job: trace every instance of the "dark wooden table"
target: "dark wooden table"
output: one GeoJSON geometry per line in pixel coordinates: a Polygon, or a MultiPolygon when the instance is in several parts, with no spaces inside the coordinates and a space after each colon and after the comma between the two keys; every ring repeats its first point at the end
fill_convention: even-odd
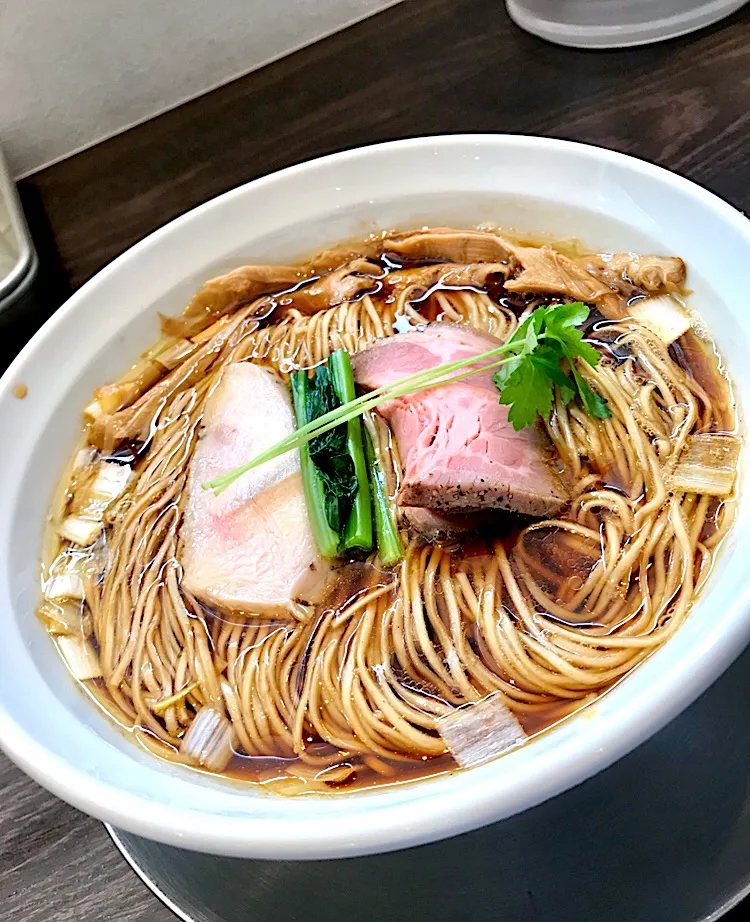
{"type": "MultiPolygon", "coordinates": [[[[409,0],[397,7],[22,181],[20,189],[43,265],[40,288],[46,314],[112,258],[158,226],[202,201],[262,174],[328,152],[387,139],[428,134],[464,132],[510,132],[572,138],[624,151],[660,163],[701,183],[747,212],[750,202],[750,8],[697,35],[646,48],[613,52],[580,52],[548,45],[513,28],[499,0],[409,0]]],[[[0,755],[0,917],[6,922],[165,922],[173,917],[132,876],[100,825],[45,793],[0,755]]],[[[19,340],[31,333],[31,323],[18,328],[19,340]]]]}

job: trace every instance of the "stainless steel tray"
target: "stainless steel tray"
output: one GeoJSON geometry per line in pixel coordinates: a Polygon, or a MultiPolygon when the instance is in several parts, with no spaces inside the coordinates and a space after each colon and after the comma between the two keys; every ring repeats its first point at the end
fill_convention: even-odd
{"type": "Polygon", "coordinates": [[[36,265],[35,253],[14,184],[11,179],[1,149],[0,151],[0,314],[12,302],[14,294],[26,284],[36,265]]]}
{"type": "Polygon", "coordinates": [[[15,185],[11,179],[0,149],[0,375],[28,338],[41,324],[47,315],[43,310],[43,301],[38,284],[38,260],[17,194],[15,185]]]}
{"type": "Polygon", "coordinates": [[[167,847],[112,829],[110,835],[137,873],[178,916],[190,922],[325,922],[352,919],[362,922],[570,922],[607,919],[616,922],[714,922],[750,893],[750,650],[710,690],[664,730],[609,769],[576,788],[521,815],[467,835],[407,851],[364,858],[321,862],[271,862],[218,858],[167,847]]]}

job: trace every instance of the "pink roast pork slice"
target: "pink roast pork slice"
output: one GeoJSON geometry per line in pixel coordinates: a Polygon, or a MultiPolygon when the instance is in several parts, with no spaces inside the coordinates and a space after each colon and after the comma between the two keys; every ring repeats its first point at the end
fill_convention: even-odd
{"type": "Polygon", "coordinates": [[[297,451],[290,452],[245,474],[218,497],[201,487],[204,482],[245,463],[295,430],[290,396],[284,383],[269,371],[247,362],[226,365],[204,408],[203,429],[190,465],[187,496],[182,528],[180,558],[183,568],[183,586],[207,605],[251,613],[284,613],[297,601],[311,601],[323,584],[326,567],[318,555],[307,514],[297,451]]]}
{"type": "MultiPolygon", "coordinates": [[[[504,509],[540,517],[556,516],[568,499],[564,487],[550,465],[551,446],[538,425],[516,432],[508,421],[508,408],[499,404],[498,393],[489,370],[466,380],[381,404],[378,411],[386,418],[395,435],[405,471],[397,499],[401,506],[427,508],[446,514],[465,514],[491,509],[504,509]]],[[[387,338],[353,358],[356,382],[370,390],[396,382],[403,377],[446,363],[482,353],[500,344],[497,339],[468,327],[441,323],[428,325],[425,329],[387,338]]]]}

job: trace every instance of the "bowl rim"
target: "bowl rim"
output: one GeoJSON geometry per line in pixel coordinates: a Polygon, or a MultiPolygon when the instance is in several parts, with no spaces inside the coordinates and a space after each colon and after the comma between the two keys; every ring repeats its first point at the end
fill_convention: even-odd
{"type": "MultiPolygon", "coordinates": [[[[711,657],[703,647],[690,650],[679,662],[673,664],[659,696],[638,694],[631,710],[621,714],[615,726],[599,726],[593,738],[571,753],[566,747],[519,781],[512,792],[479,782],[492,779],[492,762],[465,771],[416,782],[450,795],[453,809],[435,812],[433,800],[414,798],[396,805],[388,803],[388,789],[347,794],[347,799],[379,797],[378,808],[369,810],[361,827],[354,829],[345,812],[329,820],[278,820],[220,816],[188,811],[177,805],[152,802],[96,778],[58,756],[51,757],[45,746],[11,718],[0,699],[0,747],[32,778],[69,803],[105,822],[151,839],[184,848],[247,857],[308,859],[362,855],[411,846],[472,830],[538,804],[595,774],[641,743],[691,703],[738,656],[750,638],[750,582],[728,604],[722,615],[723,629],[710,643],[711,657]],[[472,776],[474,784],[450,782],[472,776]]],[[[703,187],[671,171],[630,155],[572,141],[522,135],[463,134],[418,137],[359,147],[296,164],[236,187],[182,214],[132,246],[88,280],[34,335],[0,380],[0,403],[9,397],[16,376],[37,349],[99,284],[180,226],[245,193],[249,187],[261,187],[313,172],[321,166],[341,164],[383,151],[431,150],[474,145],[576,153],[599,164],[608,163],[649,175],[704,203],[750,244],[750,222],[740,211],[703,187]]]]}

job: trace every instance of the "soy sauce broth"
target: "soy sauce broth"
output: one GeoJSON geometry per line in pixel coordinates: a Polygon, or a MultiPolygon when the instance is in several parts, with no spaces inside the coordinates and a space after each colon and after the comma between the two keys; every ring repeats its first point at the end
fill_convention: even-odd
{"type": "MultiPolygon", "coordinates": [[[[451,555],[452,575],[484,573],[493,568],[500,547],[515,578],[527,571],[541,594],[557,606],[568,607],[606,565],[606,543],[612,515],[595,510],[580,520],[596,538],[575,538],[553,523],[544,529],[532,527],[533,520],[507,513],[459,541],[442,541],[442,551],[451,555]]],[[[235,751],[223,774],[235,780],[262,784],[279,793],[350,791],[409,782],[459,769],[448,750],[430,755],[405,747],[393,754],[353,752],[331,744],[307,724],[304,737],[305,759],[289,755],[287,744],[275,744],[273,732],[266,733],[267,752],[247,755],[235,741],[235,751]]],[[[396,335],[434,323],[467,322],[479,295],[487,322],[517,322],[540,304],[558,303],[564,297],[517,294],[504,288],[502,277],[492,276],[484,287],[446,285],[441,281],[413,289],[406,310],[394,322],[396,335]]],[[[389,588],[385,598],[393,605],[399,597],[400,570],[376,567],[371,560],[340,561],[324,596],[308,612],[303,627],[288,617],[265,622],[268,633],[254,645],[261,650],[274,639],[300,629],[308,632],[306,650],[295,664],[290,695],[299,697],[316,660],[311,654],[317,624],[344,611],[372,588],[389,588]]],[[[595,596],[574,605],[564,618],[536,603],[532,628],[545,632],[560,629],[607,636],[641,616],[626,609],[646,584],[649,591],[662,579],[653,563],[640,572],[633,568],[612,591],[614,602],[623,604],[622,618],[602,610],[595,596]]],[[[713,345],[691,330],[670,346],[670,358],[713,400],[715,411],[707,432],[736,432],[731,389],[713,345]]],[[[530,740],[579,712],[620,681],[621,676],[573,697],[551,695],[514,712],[530,740]]],[[[595,489],[627,498],[637,513],[647,497],[634,497],[624,468],[592,443],[590,455],[582,455],[580,481],[589,476],[595,489]]],[[[210,650],[220,668],[234,632],[239,643],[249,620],[245,615],[203,608],[210,650]]],[[[430,260],[407,261],[386,253],[379,261],[382,274],[364,296],[384,315],[398,295],[390,277],[400,272],[436,265],[430,260]]],[[[163,745],[149,725],[124,721],[111,701],[111,691],[102,678],[82,681],[92,697],[143,744],[147,740],[166,757],[181,760],[176,746],[163,745]]],[[[622,343],[619,327],[593,311],[584,333],[615,368],[632,361],[632,354],[622,343]]],[[[511,688],[524,682],[491,654],[476,617],[467,617],[462,629],[473,656],[511,688]]],[[[454,708],[460,692],[453,687],[445,699],[438,688],[407,675],[393,650],[384,661],[409,690],[454,708]]],[[[728,502],[713,498],[707,505],[698,537],[704,546],[721,532],[728,502]]],[[[129,464],[138,475],[150,461],[150,442],[123,445],[106,459],[129,464]]],[[[271,306],[258,327],[269,328],[285,311],[285,291],[270,298],[271,306]]],[[[500,602],[501,609],[516,628],[524,620],[506,591],[500,602]]],[[[449,656],[442,647],[437,624],[430,623],[426,634],[447,669],[449,656]]],[[[436,605],[443,628],[449,632],[451,622],[446,601],[437,590],[436,605]]],[[[696,559],[694,577],[700,588],[711,571],[704,558],[696,559]]],[[[623,537],[624,551],[639,539],[638,529],[623,537]]],[[[311,363],[284,359],[284,373],[311,363]]],[[[202,702],[188,695],[185,705],[197,709],[202,702]]],[[[663,626],[663,619],[654,619],[653,630],[663,626]]],[[[571,507],[560,518],[569,519],[574,513],[571,507]]],[[[97,654],[102,651],[97,640],[93,640],[97,654]]],[[[437,730],[427,734],[437,741],[437,730]]]]}

